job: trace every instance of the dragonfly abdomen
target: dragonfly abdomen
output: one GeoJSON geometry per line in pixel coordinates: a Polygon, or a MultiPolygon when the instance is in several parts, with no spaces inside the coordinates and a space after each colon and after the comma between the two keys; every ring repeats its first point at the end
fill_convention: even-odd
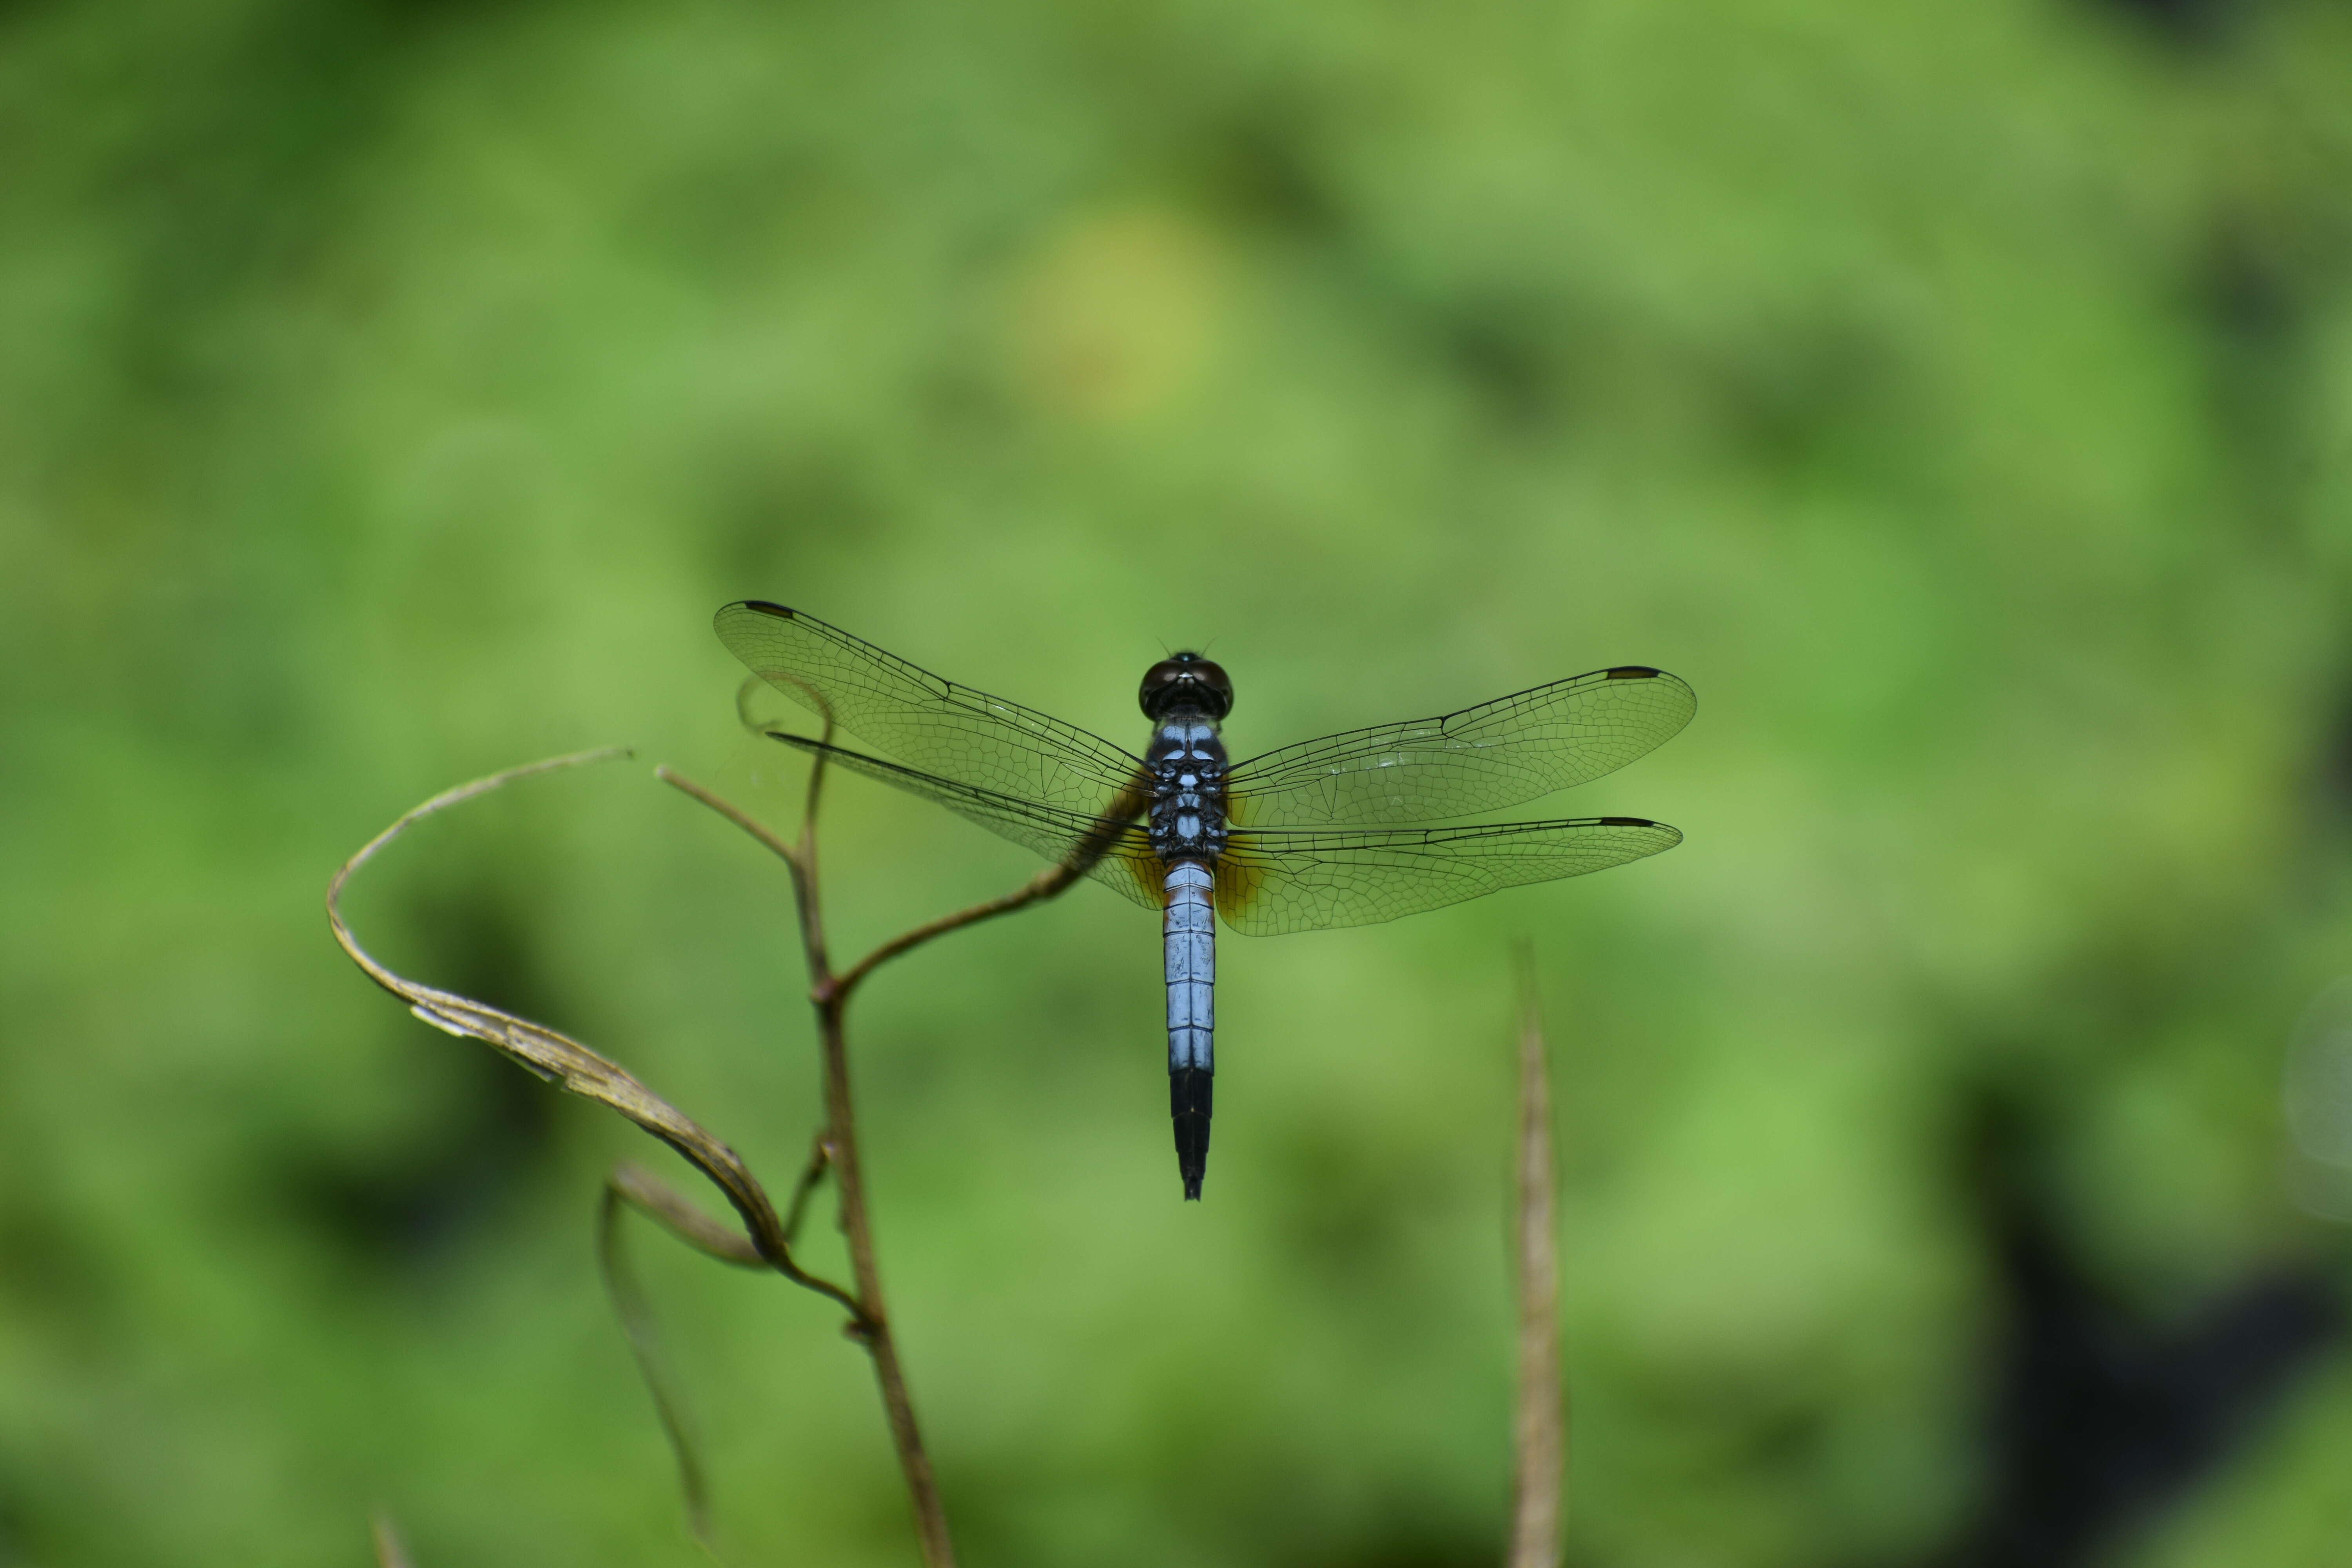
{"type": "Polygon", "coordinates": [[[1170,1071],[1174,1136],[1186,1199],[1199,1199],[1205,1166],[1213,1107],[1214,957],[1213,877],[1208,866],[1190,859],[1171,866],[1165,875],[1164,937],[1170,1071]]]}
{"type": "Polygon", "coordinates": [[[1171,1109],[1180,1170],[1186,1199],[1199,1199],[1209,1144],[1213,1064],[1214,910],[1213,865],[1225,845],[1223,774],[1228,762],[1217,732],[1216,713],[1185,700],[1155,712],[1158,726],[1145,759],[1153,789],[1147,830],[1152,851],[1166,869],[1162,879],[1171,1109]]]}

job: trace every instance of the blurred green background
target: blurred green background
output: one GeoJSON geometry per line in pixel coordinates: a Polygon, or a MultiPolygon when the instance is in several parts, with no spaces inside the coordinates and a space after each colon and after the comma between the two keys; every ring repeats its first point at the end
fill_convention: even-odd
{"type": "MultiPolygon", "coordinates": [[[[785,600],[949,676],[1136,742],[1135,680],[1167,647],[1206,643],[1236,678],[1235,754],[1627,661],[1673,668],[1701,693],[1693,728],[1641,764],[1527,814],[1654,816],[1689,835],[1662,859],[1370,930],[1223,943],[1218,1139],[1204,1204],[1180,1204],[1166,1117],[1155,922],[1098,888],[932,947],[879,977],[853,1017],[885,1273],[963,1554],[971,1564],[1454,1565],[1496,1562],[1507,1508],[1512,948],[1534,942],[1559,1073],[1576,1563],[1592,1568],[2341,1564],[2352,1536],[2352,1352],[2338,1332],[2352,1146],[2343,975],[2352,962],[2352,12],[2317,0],[2018,0],[1933,8],[1802,0],[1408,5],[20,2],[0,19],[0,1564],[358,1564],[373,1506],[400,1519],[421,1565],[689,1563],[668,1458],[593,1271],[595,1190],[615,1158],[674,1161],[615,1119],[414,1021],[331,947],[320,900],[332,867],[398,812],[446,784],[541,754],[623,740],[639,762],[528,784],[404,841],[353,895],[362,934],[408,972],[540,1016],[622,1058],[785,1185],[817,1118],[815,1062],[779,868],[649,774],[660,760],[784,812],[793,792],[739,731],[711,611],[743,595],[785,600]]],[[[915,1553],[866,1364],[822,1300],[637,1237],[709,1444],[728,1562],[887,1564],[915,1553]]],[[[832,795],[826,869],[843,952],[1028,876],[1021,852],[922,804],[847,779],[832,795]]]]}

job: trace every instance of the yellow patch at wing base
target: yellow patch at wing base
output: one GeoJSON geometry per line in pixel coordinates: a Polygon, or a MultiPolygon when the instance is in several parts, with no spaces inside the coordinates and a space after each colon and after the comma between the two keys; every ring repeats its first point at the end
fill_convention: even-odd
{"type": "Polygon", "coordinates": [[[1264,881],[1263,869],[1229,858],[1220,858],[1213,866],[1214,897],[1217,912],[1229,925],[1235,924],[1251,909],[1260,891],[1264,881]]]}
{"type": "Polygon", "coordinates": [[[1164,907],[1167,901],[1164,864],[1155,856],[1143,852],[1118,855],[1118,858],[1140,892],[1139,901],[1150,907],[1164,907]]]}

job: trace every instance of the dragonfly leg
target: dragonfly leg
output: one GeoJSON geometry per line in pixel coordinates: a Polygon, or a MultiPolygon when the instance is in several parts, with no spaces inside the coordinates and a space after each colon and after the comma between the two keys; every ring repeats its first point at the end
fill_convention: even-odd
{"type": "Polygon", "coordinates": [[[1185,860],[1170,868],[1164,879],[1167,900],[1164,927],[1171,1103],[1175,1144],[1186,1200],[1200,1198],[1210,1138],[1213,1059],[1214,918],[1212,904],[1213,876],[1206,865],[1185,860]]]}

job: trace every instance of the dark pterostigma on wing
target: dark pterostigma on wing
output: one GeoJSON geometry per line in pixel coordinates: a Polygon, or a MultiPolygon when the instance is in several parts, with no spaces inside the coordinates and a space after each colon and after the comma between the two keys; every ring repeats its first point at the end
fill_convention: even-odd
{"type": "Polygon", "coordinates": [[[1234,822],[1262,827],[1439,821],[1505,808],[1596,779],[1643,756],[1678,732],[1696,713],[1696,695],[1679,678],[1650,667],[1624,666],[1573,677],[1444,715],[1344,731],[1268,752],[1234,764],[1226,781],[1234,822]]]}
{"type": "Polygon", "coordinates": [[[821,719],[913,767],[960,784],[1094,816],[1125,790],[1142,767],[1139,758],[1107,740],[1040,712],[939,677],[803,613],[763,600],[729,604],[713,617],[718,637],[752,673],[821,719]]]}

